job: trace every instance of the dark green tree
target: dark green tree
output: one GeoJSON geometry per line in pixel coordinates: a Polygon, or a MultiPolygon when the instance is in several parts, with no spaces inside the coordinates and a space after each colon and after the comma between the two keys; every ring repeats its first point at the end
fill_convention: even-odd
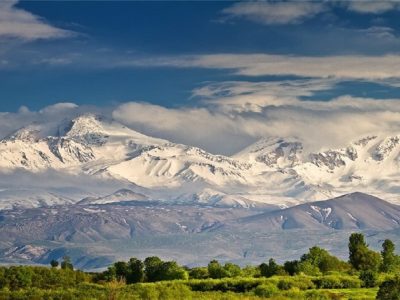
{"type": "Polygon", "coordinates": [[[400,300],[400,277],[396,276],[395,278],[386,280],[380,285],[376,298],[378,300],[400,300]]]}
{"type": "Polygon", "coordinates": [[[54,259],[50,261],[50,263],[51,267],[56,268],[59,266],[59,262],[56,260],[54,259]]]}
{"type": "Polygon", "coordinates": [[[160,267],[161,266],[163,262],[159,257],[153,256],[151,257],[147,257],[144,262],[145,270],[145,275],[148,281],[152,282],[158,280],[160,267]]]}
{"type": "Polygon", "coordinates": [[[292,261],[286,261],[284,264],[284,268],[285,272],[292,276],[293,275],[298,272],[298,268],[299,262],[298,260],[294,260],[292,261]]]}
{"type": "Polygon", "coordinates": [[[391,240],[387,239],[383,242],[382,247],[381,255],[382,257],[382,262],[380,270],[383,272],[394,272],[398,269],[399,265],[399,258],[400,257],[395,254],[395,246],[394,244],[391,240]]]}
{"type": "Polygon", "coordinates": [[[128,268],[127,263],[123,261],[118,261],[116,262],[115,262],[113,266],[114,266],[115,274],[115,279],[120,280],[127,280],[128,268]]]}
{"type": "Polygon", "coordinates": [[[133,283],[142,282],[144,279],[144,263],[140,260],[136,258],[131,258],[128,263],[127,266],[126,282],[129,284],[133,283]]]}
{"type": "Polygon", "coordinates": [[[70,270],[73,270],[73,265],[69,256],[64,256],[62,261],[61,264],[61,269],[68,270],[66,269],[70,270]]]}
{"type": "Polygon", "coordinates": [[[352,233],[349,239],[349,263],[357,270],[371,270],[375,271],[378,270],[381,262],[381,258],[380,254],[369,249],[364,239],[364,235],[360,233],[352,233]]]}
{"type": "Polygon", "coordinates": [[[277,264],[273,258],[270,258],[268,262],[269,263],[262,263],[259,267],[261,276],[268,277],[284,273],[283,267],[277,264]]]}

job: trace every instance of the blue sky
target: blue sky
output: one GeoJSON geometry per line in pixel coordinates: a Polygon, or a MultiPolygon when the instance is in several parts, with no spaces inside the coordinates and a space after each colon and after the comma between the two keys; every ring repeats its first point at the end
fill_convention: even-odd
{"type": "MultiPolygon", "coordinates": [[[[148,2],[84,1],[26,1],[18,2],[13,0],[0,3],[0,111],[14,113],[27,110],[37,112],[47,106],[62,102],[110,108],[111,114],[147,133],[201,146],[216,152],[231,152],[212,146],[219,136],[206,142],[192,139],[190,131],[186,137],[175,133],[167,132],[141,121],[121,116],[119,108],[130,104],[143,116],[157,108],[167,122],[176,113],[192,111],[196,122],[196,113],[207,112],[211,117],[222,113],[237,121],[246,117],[265,118],[267,108],[293,105],[298,113],[306,102],[329,102],[333,108],[338,99],[354,109],[354,101],[385,101],[395,106],[400,94],[400,21],[400,6],[399,2],[355,1],[294,2],[264,1],[252,2],[206,1],[148,2]]],[[[252,128],[242,137],[241,131],[229,125],[227,129],[240,142],[227,145],[236,149],[268,132],[254,133],[252,128]]],[[[219,127],[223,121],[215,120],[215,127],[219,127]]],[[[275,117],[268,111],[268,121],[275,117]]],[[[308,106],[311,114],[319,115],[308,106]]]]}

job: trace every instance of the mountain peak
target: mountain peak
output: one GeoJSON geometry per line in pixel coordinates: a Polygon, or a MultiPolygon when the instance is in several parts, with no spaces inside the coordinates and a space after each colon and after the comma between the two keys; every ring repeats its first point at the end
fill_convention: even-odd
{"type": "Polygon", "coordinates": [[[32,142],[37,141],[40,137],[40,133],[41,129],[39,125],[29,125],[24,127],[23,127],[7,137],[5,138],[8,140],[15,140],[28,141],[32,142]]]}
{"type": "Polygon", "coordinates": [[[64,127],[64,132],[59,132],[63,135],[70,137],[80,137],[84,136],[88,134],[93,134],[98,133],[96,134],[104,133],[104,129],[101,122],[102,121],[102,117],[92,114],[84,114],[73,119],[65,129],[64,127]]]}
{"type": "Polygon", "coordinates": [[[243,150],[234,156],[235,157],[244,160],[262,163],[268,166],[287,167],[291,167],[297,164],[300,160],[303,150],[303,144],[299,139],[295,138],[288,138],[270,137],[268,138],[263,138],[243,150]]]}

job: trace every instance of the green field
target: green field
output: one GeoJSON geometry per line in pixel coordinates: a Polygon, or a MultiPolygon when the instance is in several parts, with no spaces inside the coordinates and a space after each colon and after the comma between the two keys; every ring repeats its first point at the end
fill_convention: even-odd
{"type": "Polygon", "coordinates": [[[208,279],[200,280],[196,279],[164,281],[149,283],[126,284],[120,281],[114,281],[102,283],[91,283],[92,277],[79,272],[68,270],[53,270],[41,267],[16,267],[20,269],[30,268],[43,274],[52,272],[59,277],[59,281],[50,275],[47,282],[43,281],[32,281],[24,287],[4,287],[0,292],[0,299],[146,299],[150,300],[163,299],[167,300],[188,299],[317,299],[375,299],[378,288],[361,288],[361,282],[356,275],[345,275],[309,276],[273,276],[269,278],[240,278],[208,279]],[[317,287],[322,281],[324,286],[317,287]],[[325,288],[329,285],[333,288],[325,288]]]}

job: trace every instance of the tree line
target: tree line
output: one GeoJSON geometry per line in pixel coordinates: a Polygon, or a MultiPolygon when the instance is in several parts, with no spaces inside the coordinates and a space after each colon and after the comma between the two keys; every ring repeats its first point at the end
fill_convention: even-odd
{"type": "Polygon", "coordinates": [[[146,258],[143,262],[137,258],[131,258],[128,262],[120,261],[114,263],[104,272],[97,275],[95,279],[99,281],[123,280],[128,284],[142,282],[153,282],[167,280],[204,279],[215,279],[241,277],[270,277],[275,275],[290,276],[301,274],[315,276],[336,272],[358,272],[366,287],[375,286],[379,272],[392,273],[400,270],[400,258],[395,253],[395,245],[389,238],[383,242],[381,252],[375,252],[369,248],[362,233],[354,233],[350,236],[348,245],[349,253],[349,260],[344,262],[324,249],[314,246],[298,260],[287,261],[280,265],[272,258],[258,266],[247,266],[243,268],[236,264],[228,262],[223,264],[214,259],[205,267],[199,267],[189,268],[179,265],[174,261],[163,261],[158,257],[154,256],[146,258]]]}
{"type": "Polygon", "coordinates": [[[312,247],[297,260],[292,260],[279,264],[272,258],[257,266],[242,266],[229,262],[223,264],[216,260],[211,260],[207,266],[191,268],[179,265],[176,261],[165,261],[155,256],[149,257],[142,261],[137,258],[132,258],[127,261],[118,261],[114,263],[101,273],[89,273],[75,270],[70,258],[66,256],[60,261],[54,260],[50,262],[51,268],[32,266],[20,266],[0,267],[0,290],[6,290],[15,291],[32,288],[43,289],[59,288],[63,289],[76,287],[82,284],[88,284],[95,283],[105,285],[112,283],[129,284],[178,280],[185,282],[192,291],[227,291],[242,292],[256,289],[262,294],[267,295],[271,289],[287,290],[294,286],[302,289],[351,288],[380,286],[377,299],[383,300],[390,299],[400,299],[400,278],[395,275],[400,272],[400,258],[395,252],[395,244],[390,240],[384,240],[380,253],[370,249],[362,233],[353,233],[349,238],[348,244],[349,256],[347,261],[342,260],[331,254],[326,250],[316,246],[312,247]],[[274,276],[278,277],[277,285],[273,287],[261,287],[262,281],[274,276]],[[379,278],[389,278],[383,282],[379,278]],[[235,281],[222,281],[231,278],[235,281]],[[295,278],[302,276],[300,281],[295,278]]]}

